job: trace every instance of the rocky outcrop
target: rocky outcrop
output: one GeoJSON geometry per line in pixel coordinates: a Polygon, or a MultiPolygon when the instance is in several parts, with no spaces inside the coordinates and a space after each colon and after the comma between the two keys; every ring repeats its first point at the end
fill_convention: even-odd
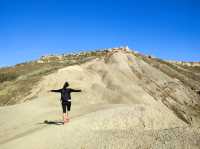
{"type": "Polygon", "coordinates": [[[190,67],[196,67],[194,66],[199,67],[200,67],[200,62],[191,62],[177,61],[167,61],[173,64],[176,64],[190,67]]]}

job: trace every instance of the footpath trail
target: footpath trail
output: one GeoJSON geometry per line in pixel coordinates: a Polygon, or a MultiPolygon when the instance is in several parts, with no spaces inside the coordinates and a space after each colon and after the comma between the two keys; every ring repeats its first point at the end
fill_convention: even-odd
{"type": "Polygon", "coordinates": [[[40,115],[40,117],[36,118],[29,122],[21,124],[25,127],[13,128],[14,127],[8,128],[10,132],[5,131],[3,136],[1,137],[1,141],[0,145],[2,149],[19,148],[19,149],[32,148],[30,149],[39,148],[62,149],[79,148],[99,148],[99,149],[104,147],[109,148],[143,148],[147,147],[162,148],[198,148],[200,144],[198,140],[200,139],[200,128],[180,127],[167,128],[163,129],[156,120],[151,122],[154,123],[154,129],[152,129],[152,125],[143,117],[138,117],[138,110],[147,110],[149,113],[148,107],[137,105],[134,109],[131,105],[117,104],[103,107],[90,109],[90,112],[86,111],[79,114],[75,113],[72,117],[71,121],[65,125],[44,124],[42,120],[48,119],[54,121],[59,121],[58,115],[56,116],[54,115],[48,118],[46,117],[53,112],[46,113],[47,115],[40,115]],[[11,132],[14,135],[10,135],[11,132]],[[126,118],[123,117],[126,115],[126,118]]]}

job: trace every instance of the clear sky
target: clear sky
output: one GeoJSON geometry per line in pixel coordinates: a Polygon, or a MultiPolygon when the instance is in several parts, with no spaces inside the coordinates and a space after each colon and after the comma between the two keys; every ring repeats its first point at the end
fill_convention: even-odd
{"type": "Polygon", "coordinates": [[[76,52],[86,50],[115,47],[123,45],[127,45],[131,48],[145,54],[150,54],[163,59],[191,61],[200,61],[200,0],[0,0],[0,66],[11,65],[29,60],[33,60],[38,58],[43,55],[50,54],[60,54],[70,52],[76,52]]]}

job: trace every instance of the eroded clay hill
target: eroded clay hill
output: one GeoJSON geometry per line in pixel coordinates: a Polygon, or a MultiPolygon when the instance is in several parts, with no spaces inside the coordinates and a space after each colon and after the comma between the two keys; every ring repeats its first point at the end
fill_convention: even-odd
{"type": "Polygon", "coordinates": [[[146,58],[125,50],[117,50],[102,57],[97,58],[83,64],[70,66],[61,69],[44,77],[37,86],[34,86],[29,97],[35,97],[31,101],[11,106],[0,107],[0,119],[0,135],[0,147],[3,148],[46,148],[58,149],[77,148],[159,148],[181,148],[192,148],[196,149],[200,147],[200,97],[194,88],[198,88],[199,82],[197,79],[199,74],[195,72],[192,76],[188,75],[191,70],[181,67],[174,69],[168,64],[162,63],[150,58],[146,58]],[[50,125],[43,124],[44,119],[55,121],[61,120],[61,112],[59,100],[59,94],[49,93],[48,90],[61,88],[65,81],[69,82],[71,88],[83,89],[82,93],[73,93],[72,100],[71,122],[64,126],[50,125]],[[176,69],[182,69],[178,72],[176,69]]]}

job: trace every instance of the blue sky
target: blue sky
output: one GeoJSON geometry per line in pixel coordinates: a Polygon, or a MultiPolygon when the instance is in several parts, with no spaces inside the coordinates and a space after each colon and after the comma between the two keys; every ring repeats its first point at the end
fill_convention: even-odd
{"type": "Polygon", "coordinates": [[[58,54],[104,48],[117,47],[123,45],[127,45],[131,48],[146,54],[150,54],[163,59],[190,61],[200,61],[200,0],[111,0],[25,0],[0,0],[0,66],[5,66],[36,59],[43,55],[50,54],[58,54]]]}

